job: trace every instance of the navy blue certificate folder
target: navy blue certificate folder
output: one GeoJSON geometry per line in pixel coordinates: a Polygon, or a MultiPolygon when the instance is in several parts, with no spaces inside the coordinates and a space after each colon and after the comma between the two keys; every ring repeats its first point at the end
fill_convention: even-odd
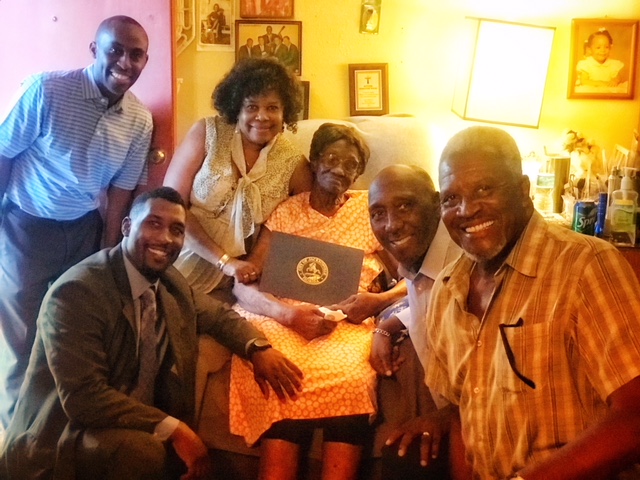
{"type": "Polygon", "coordinates": [[[260,290],[279,296],[303,301],[323,306],[327,306],[341,301],[353,294],[357,293],[364,255],[362,250],[273,231],[269,253],[266,259],[260,282],[260,290]]]}

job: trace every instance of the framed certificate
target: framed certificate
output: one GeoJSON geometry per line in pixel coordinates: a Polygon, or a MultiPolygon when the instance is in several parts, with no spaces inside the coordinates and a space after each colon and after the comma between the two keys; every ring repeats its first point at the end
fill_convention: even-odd
{"type": "Polygon", "coordinates": [[[350,116],[367,115],[383,115],[388,114],[389,110],[388,101],[388,64],[383,63],[379,64],[349,64],[350,116]]]}

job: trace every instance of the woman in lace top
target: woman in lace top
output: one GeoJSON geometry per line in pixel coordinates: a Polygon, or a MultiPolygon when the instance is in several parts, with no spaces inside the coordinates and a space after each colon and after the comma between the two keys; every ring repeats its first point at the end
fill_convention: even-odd
{"type": "Polygon", "coordinates": [[[189,206],[186,242],[182,252],[175,265],[185,276],[194,289],[208,293],[216,289],[227,291],[234,279],[242,284],[253,281],[261,275],[257,266],[242,259],[250,249],[260,226],[279,203],[291,195],[310,190],[312,179],[307,160],[282,134],[285,127],[296,132],[296,115],[302,104],[297,80],[279,63],[270,59],[250,58],[237,63],[216,87],[212,95],[213,105],[220,115],[201,119],[191,129],[175,153],[163,183],[179,191],[189,206]]]}

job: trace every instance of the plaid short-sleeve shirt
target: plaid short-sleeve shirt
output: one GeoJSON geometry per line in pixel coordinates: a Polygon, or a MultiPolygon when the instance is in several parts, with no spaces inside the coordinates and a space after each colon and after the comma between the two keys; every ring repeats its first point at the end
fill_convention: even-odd
{"type": "Polygon", "coordinates": [[[436,283],[428,318],[430,353],[427,385],[459,406],[468,458],[478,479],[507,478],[527,464],[547,457],[600,419],[607,410],[606,399],[611,393],[640,374],[640,285],[628,263],[616,249],[604,241],[548,224],[536,212],[496,276],[496,288],[483,320],[465,311],[470,275],[474,262],[465,256],[445,270],[436,283]]]}

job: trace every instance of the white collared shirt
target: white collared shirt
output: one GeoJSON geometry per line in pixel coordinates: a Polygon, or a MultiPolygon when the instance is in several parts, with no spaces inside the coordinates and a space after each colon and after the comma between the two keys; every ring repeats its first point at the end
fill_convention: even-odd
{"type": "Polygon", "coordinates": [[[435,279],[445,266],[458,258],[462,251],[450,238],[445,226],[440,222],[434,237],[425,256],[420,270],[415,274],[407,270],[400,265],[398,271],[406,280],[408,292],[409,308],[399,313],[397,317],[407,328],[414,347],[423,367],[426,371],[427,346],[426,317],[431,292],[435,279]]]}

